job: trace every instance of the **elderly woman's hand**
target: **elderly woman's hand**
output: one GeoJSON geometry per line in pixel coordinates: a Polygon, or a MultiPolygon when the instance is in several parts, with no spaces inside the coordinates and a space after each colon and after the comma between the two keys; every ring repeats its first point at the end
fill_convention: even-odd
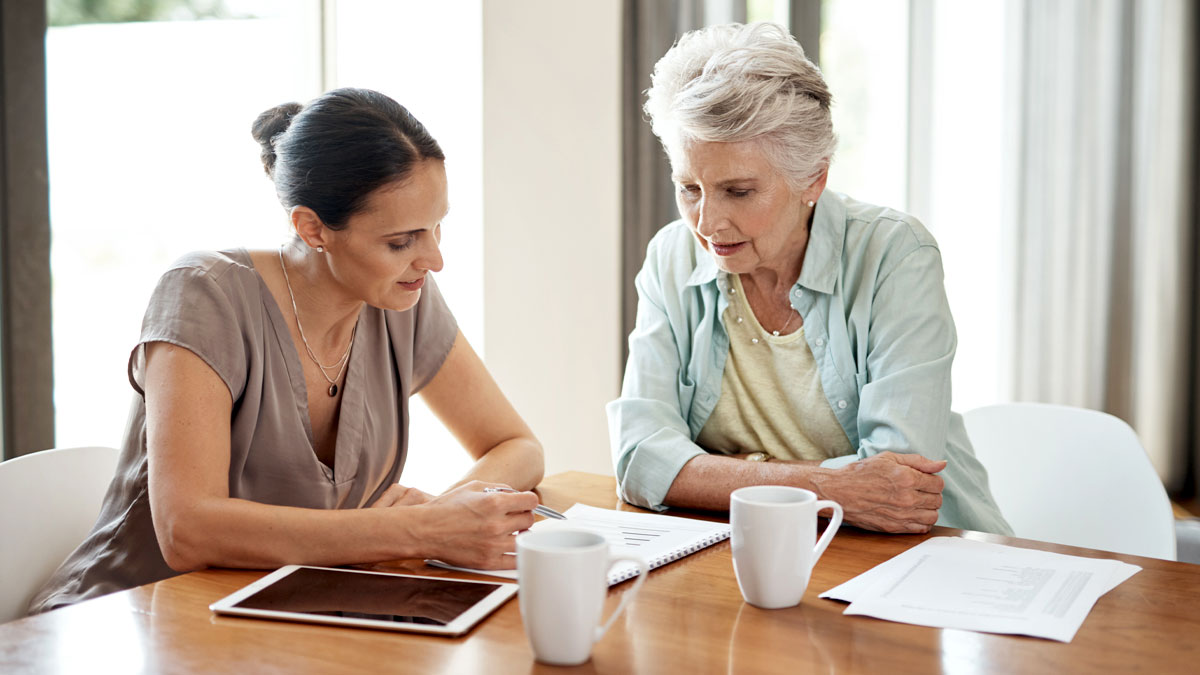
{"type": "Polygon", "coordinates": [[[812,479],[823,498],[834,500],[843,506],[845,523],[871,530],[899,533],[927,533],[937,520],[942,501],[943,480],[934,474],[945,468],[946,460],[931,460],[919,455],[884,452],[812,479]]]}

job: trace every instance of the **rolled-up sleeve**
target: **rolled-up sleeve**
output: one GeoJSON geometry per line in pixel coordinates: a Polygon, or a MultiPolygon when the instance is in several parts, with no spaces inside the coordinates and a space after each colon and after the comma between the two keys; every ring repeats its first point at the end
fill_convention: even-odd
{"type": "MultiPolygon", "coordinates": [[[[683,392],[695,384],[687,381],[678,339],[682,339],[673,327],[660,273],[656,242],[651,242],[644,266],[635,279],[638,301],[635,327],[629,338],[629,354],[620,398],[606,406],[611,446],[619,496],[628,503],[660,511],[665,509],[663,502],[669,489],[682,467],[694,457],[705,453],[692,440],[684,409],[683,392]]],[[[670,303],[676,312],[679,303],[670,303]]]]}
{"type": "Polygon", "coordinates": [[[940,251],[933,245],[923,245],[908,253],[876,281],[871,312],[865,371],[862,375],[858,416],[859,446],[857,456],[833,458],[822,465],[834,468],[886,451],[918,454],[934,460],[947,459],[947,467],[940,473],[945,483],[938,525],[1007,534],[1011,532],[988,490],[986,471],[971,452],[969,442],[951,410],[951,370],[957,344],[955,329],[944,287],[940,251]]]}
{"type": "Polygon", "coordinates": [[[887,451],[918,453],[932,459],[945,459],[951,402],[951,368],[957,344],[954,325],[944,290],[940,254],[936,246],[920,246],[906,255],[877,280],[871,310],[866,363],[858,409],[859,455],[865,457],[887,451]]]}
{"type": "Polygon", "coordinates": [[[862,458],[857,454],[851,454],[830,458],[825,460],[820,463],[820,466],[825,468],[836,469],[842,468],[862,458]]]}

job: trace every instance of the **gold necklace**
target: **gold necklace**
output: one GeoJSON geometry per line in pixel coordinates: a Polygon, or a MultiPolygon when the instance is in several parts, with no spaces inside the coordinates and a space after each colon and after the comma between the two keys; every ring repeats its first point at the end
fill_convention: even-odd
{"type": "Polygon", "coordinates": [[[787,321],[781,329],[772,331],[773,336],[778,337],[782,332],[786,333],[788,328],[791,324],[791,323],[798,315],[794,309],[790,307],[789,303],[789,307],[791,310],[791,315],[787,321]]]}
{"type": "MultiPolygon", "coordinates": [[[[786,333],[791,324],[799,314],[788,302],[791,315],[781,329],[770,331],[774,337],[779,337],[782,332],[786,333]]],[[[737,296],[736,284],[741,284],[740,275],[735,282],[730,282],[727,277],[725,282],[727,292],[732,296],[737,296]]],[[[742,302],[744,302],[747,309],[753,314],[753,310],[750,306],[748,294],[742,302]]],[[[736,316],[736,320],[739,324],[743,323],[743,319],[739,311],[736,316]]],[[[751,344],[757,344],[761,341],[756,337],[751,337],[751,344]]],[[[758,325],[763,331],[767,330],[759,320],[758,325]]]]}
{"type": "Polygon", "coordinates": [[[348,358],[355,338],[357,327],[357,318],[345,351],[341,357],[334,365],[326,366],[320,363],[307,340],[300,320],[296,303],[284,261],[281,248],[278,253],[283,274],[299,332],[309,358],[318,366],[323,377],[330,385],[327,391],[330,397],[334,397],[339,392],[337,382],[341,377],[348,363],[348,358]],[[325,371],[337,368],[337,375],[331,379],[325,371]]]}

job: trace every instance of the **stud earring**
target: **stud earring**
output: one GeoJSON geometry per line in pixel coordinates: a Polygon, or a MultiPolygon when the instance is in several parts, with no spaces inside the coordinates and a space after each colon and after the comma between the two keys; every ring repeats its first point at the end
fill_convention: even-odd
{"type": "Polygon", "coordinates": [[[319,253],[324,253],[324,247],[322,246],[317,246],[315,250],[319,253]]]}
{"type": "Polygon", "coordinates": [[[815,202],[811,200],[807,202],[807,205],[810,209],[811,208],[815,206],[815,202]]]}

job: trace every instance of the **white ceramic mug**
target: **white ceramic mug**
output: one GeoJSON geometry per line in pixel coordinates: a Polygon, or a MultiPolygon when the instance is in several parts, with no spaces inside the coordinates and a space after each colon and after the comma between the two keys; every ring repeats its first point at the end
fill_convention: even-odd
{"type": "Polygon", "coordinates": [[[769,609],[791,607],[799,604],[806,590],[813,568],[838,529],[843,519],[843,509],[836,501],[818,500],[815,493],[801,488],[782,486],[754,486],[735,490],[731,496],[730,510],[732,557],[738,585],[746,602],[761,608],[769,609]],[[817,512],[827,508],[833,509],[833,516],[819,541],[816,537],[817,512]]]}
{"type": "Polygon", "coordinates": [[[537,660],[552,665],[578,665],[589,660],[593,644],[601,638],[640,588],[648,571],[645,561],[634,556],[610,556],[608,543],[602,535],[590,531],[562,528],[525,532],[516,538],[520,609],[525,629],[537,660]],[[599,624],[608,587],[607,575],[614,562],[627,560],[636,563],[640,573],[606,622],[599,624]]]}

